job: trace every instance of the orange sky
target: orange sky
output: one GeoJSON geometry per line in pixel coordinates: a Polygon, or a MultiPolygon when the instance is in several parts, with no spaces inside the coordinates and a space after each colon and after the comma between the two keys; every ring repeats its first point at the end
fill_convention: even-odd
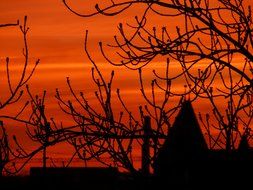
{"type": "MultiPolygon", "coordinates": [[[[79,90],[83,90],[87,93],[93,93],[90,80],[91,63],[87,60],[84,50],[84,40],[85,30],[89,29],[89,47],[91,54],[98,63],[102,64],[100,68],[107,73],[113,69],[116,70],[115,89],[120,88],[123,94],[139,93],[139,86],[137,81],[138,73],[130,71],[124,68],[114,68],[102,58],[98,48],[98,41],[102,41],[106,44],[112,42],[114,35],[119,33],[116,28],[119,22],[125,23],[134,21],[135,10],[131,10],[118,16],[109,18],[104,16],[98,16],[90,18],[79,18],[68,11],[60,0],[42,0],[36,1],[28,0],[24,1],[16,0],[5,0],[0,3],[1,19],[1,23],[15,22],[18,18],[22,23],[24,15],[28,15],[28,25],[30,28],[28,38],[31,62],[35,62],[35,60],[39,58],[41,62],[37,69],[35,74],[30,83],[32,90],[38,93],[46,89],[50,96],[48,101],[54,101],[53,97],[55,93],[55,88],[60,88],[63,92],[66,88],[66,77],[70,77],[74,86],[79,90]],[[123,72],[125,77],[120,77],[123,72]]],[[[4,62],[6,56],[10,57],[12,64],[22,63],[22,48],[23,46],[21,34],[17,28],[5,28],[0,30],[0,40],[4,47],[0,52],[1,62],[4,62]]],[[[81,0],[73,5],[73,7],[86,10],[90,6],[84,6],[81,0]],[[79,3],[79,7],[75,6],[79,3]]],[[[145,78],[148,84],[153,77],[150,72],[145,78]]],[[[162,66],[159,70],[163,71],[162,66]]],[[[183,84],[178,87],[182,88],[183,84]]]]}
{"type": "MultiPolygon", "coordinates": [[[[28,17],[28,25],[30,28],[28,38],[31,62],[32,64],[38,57],[41,61],[32,79],[29,83],[32,91],[41,94],[42,90],[47,90],[48,94],[46,102],[49,117],[55,117],[61,121],[68,123],[68,118],[60,111],[54,98],[55,92],[55,88],[59,88],[67,98],[69,93],[66,89],[66,76],[70,77],[74,87],[78,90],[84,90],[90,100],[94,100],[94,88],[91,84],[91,65],[87,60],[83,47],[85,30],[89,29],[89,46],[93,55],[100,64],[103,73],[109,73],[112,69],[116,70],[116,75],[115,88],[121,88],[123,97],[130,104],[129,108],[135,110],[137,109],[140,102],[136,96],[139,91],[139,87],[136,81],[138,76],[136,72],[130,72],[124,68],[114,68],[103,60],[98,53],[97,43],[101,40],[107,42],[111,42],[116,31],[116,27],[119,22],[123,22],[132,18],[133,14],[128,12],[119,17],[111,18],[100,16],[85,19],[76,17],[65,8],[60,0],[27,0],[23,1],[17,0],[2,0],[0,3],[0,23],[12,23],[19,19],[21,23],[26,14],[28,17]],[[127,77],[119,77],[119,72],[127,77]],[[128,99],[134,95],[133,99],[128,99]]],[[[0,31],[0,40],[3,48],[0,51],[0,62],[4,65],[5,57],[9,57],[14,66],[22,63],[23,59],[22,54],[23,43],[21,33],[18,28],[2,28],[0,31]]],[[[15,124],[9,123],[10,134],[20,134],[18,138],[22,139],[24,134],[24,128],[15,124]]],[[[56,157],[61,157],[69,153],[68,147],[57,152],[57,147],[55,151],[49,150],[50,154],[56,157]]],[[[12,66],[13,79],[17,78],[18,68],[12,66]]],[[[27,150],[32,150],[33,146],[31,146],[30,141],[23,141],[27,150]]],[[[16,109],[11,108],[6,110],[10,113],[16,113],[16,109]]]]}
{"type": "MultiPolygon", "coordinates": [[[[139,87],[136,81],[139,73],[130,71],[124,68],[114,68],[103,60],[99,52],[97,44],[99,40],[108,43],[112,42],[114,36],[117,32],[116,28],[119,22],[133,22],[136,10],[127,11],[119,16],[109,18],[101,15],[90,18],[79,18],[68,11],[64,6],[61,0],[1,0],[0,5],[0,23],[13,23],[18,19],[23,23],[23,17],[27,14],[30,29],[28,37],[31,62],[33,62],[38,58],[42,60],[30,82],[31,88],[34,93],[41,93],[45,88],[48,92],[48,98],[47,98],[49,113],[53,115],[57,112],[57,117],[63,119],[59,111],[54,97],[55,93],[55,88],[59,88],[67,98],[69,93],[66,89],[66,76],[70,77],[74,87],[78,91],[82,90],[87,93],[89,98],[94,99],[93,95],[94,87],[91,86],[90,75],[91,65],[87,59],[83,48],[85,30],[89,30],[89,48],[92,55],[99,64],[102,71],[107,75],[112,69],[116,70],[115,89],[120,88],[123,96],[131,109],[135,110],[143,100],[137,98],[139,93],[139,87]]],[[[4,64],[6,56],[10,57],[12,64],[22,63],[23,58],[22,55],[22,37],[20,31],[16,28],[0,28],[0,40],[1,44],[0,55],[0,64],[4,64]]],[[[91,6],[85,6],[82,0],[77,0],[73,6],[78,10],[83,10],[92,9],[91,6]]],[[[147,86],[152,78],[151,72],[153,68],[149,68],[145,76],[147,86]]],[[[176,90],[183,90],[183,85],[178,81],[175,85],[176,90]]],[[[156,22],[156,18],[151,18],[151,23],[154,22],[163,26],[164,19],[156,22]]],[[[202,102],[196,111],[204,110],[205,105],[202,102]]],[[[170,23],[171,27],[175,26],[178,21],[176,19],[174,23],[170,23]]],[[[161,72],[165,69],[157,67],[157,72],[161,72]]],[[[12,69],[15,77],[15,65],[12,69]]],[[[179,69],[175,67],[175,72],[179,69]]]]}

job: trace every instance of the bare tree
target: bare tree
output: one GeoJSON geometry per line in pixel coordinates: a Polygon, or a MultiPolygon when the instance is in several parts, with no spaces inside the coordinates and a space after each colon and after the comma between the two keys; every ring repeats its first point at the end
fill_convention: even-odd
{"type": "MultiPolygon", "coordinates": [[[[6,27],[10,27],[12,26],[17,27],[18,25],[23,36],[24,46],[22,53],[24,57],[24,64],[22,65],[22,69],[18,81],[14,81],[11,77],[11,72],[12,72],[10,68],[11,61],[8,56],[5,61],[6,65],[6,69],[7,87],[9,87],[2,92],[6,95],[6,98],[2,98],[0,101],[0,110],[4,110],[7,106],[10,106],[19,101],[23,94],[23,87],[29,80],[32,76],[36,68],[39,63],[39,60],[36,61],[31,71],[28,71],[29,51],[28,52],[27,36],[29,29],[27,26],[27,18],[25,15],[23,25],[19,25],[19,21],[16,23],[4,24],[0,24],[0,28],[2,29],[6,27]]],[[[0,167],[1,176],[5,170],[5,174],[9,172],[5,167],[8,163],[13,161],[14,160],[10,158],[11,154],[11,149],[6,129],[1,120],[0,141],[0,152],[1,156],[0,167]]],[[[5,117],[1,114],[0,118],[4,118],[5,117]]],[[[24,108],[27,105],[25,104],[24,108]]],[[[23,109],[22,107],[21,112],[23,109]]]]}
{"type": "Polygon", "coordinates": [[[248,65],[253,60],[252,51],[253,44],[252,33],[252,22],[251,7],[246,5],[247,2],[243,0],[236,0],[230,1],[222,0],[216,1],[212,3],[207,0],[189,0],[151,1],[147,0],[141,1],[136,0],[130,1],[120,1],[122,2],[111,1],[111,5],[101,8],[97,3],[95,7],[96,12],[89,14],[82,14],[75,11],[69,6],[66,0],[63,1],[66,7],[75,14],[81,17],[89,17],[94,15],[101,14],[108,16],[114,16],[138,4],[146,7],[143,16],[140,18],[136,16],[136,26],[129,27],[136,29],[132,36],[126,35],[122,24],[119,25],[119,30],[122,41],[115,35],[116,47],[119,48],[122,59],[121,65],[125,65],[141,67],[147,64],[159,55],[165,55],[173,60],[178,60],[179,64],[189,69],[192,64],[196,64],[204,60],[228,67],[233,71],[241,75],[249,84],[253,83],[250,77],[239,68],[223,59],[227,55],[239,54],[247,59],[248,65]],[[162,17],[168,17],[174,19],[178,17],[183,19],[182,26],[176,27],[176,34],[175,38],[171,35],[166,27],[161,28],[160,33],[157,32],[160,30],[155,27],[150,31],[144,27],[147,21],[149,12],[162,17]],[[142,43],[135,43],[136,37],[142,43]],[[181,59],[188,60],[182,63],[181,59]]]}
{"type": "Polygon", "coordinates": [[[31,123],[32,127],[27,126],[27,133],[31,140],[35,142],[39,142],[43,147],[43,153],[42,158],[43,162],[42,163],[44,168],[48,167],[47,166],[47,146],[49,146],[49,140],[50,134],[52,130],[49,122],[45,112],[45,101],[46,91],[44,91],[42,96],[40,99],[38,95],[37,94],[34,98],[27,85],[27,91],[29,95],[30,99],[31,109],[31,114],[28,121],[31,123]]]}
{"type": "MultiPolygon", "coordinates": [[[[0,176],[2,176],[5,166],[9,161],[10,160],[9,155],[9,143],[8,138],[5,127],[4,126],[2,121],[0,121],[1,122],[0,124],[1,130],[0,135],[0,176]]],[[[19,21],[17,21],[17,23],[0,24],[0,28],[5,27],[13,26],[17,26],[19,23],[19,21]]]]}
{"type": "MultiPolygon", "coordinates": [[[[8,56],[6,59],[6,68],[7,82],[8,88],[5,93],[10,95],[4,100],[1,100],[0,105],[0,109],[4,108],[8,105],[15,103],[20,99],[23,93],[23,91],[22,86],[23,88],[32,76],[36,68],[40,61],[39,59],[35,62],[33,67],[30,72],[29,70],[28,72],[29,56],[29,52],[27,40],[27,36],[28,34],[29,28],[27,25],[27,18],[25,15],[24,19],[24,23],[20,26],[20,30],[22,33],[23,37],[24,47],[22,53],[24,58],[24,62],[22,66],[22,68],[19,79],[14,83],[11,77],[10,64],[10,60],[11,61],[8,56]]],[[[12,26],[12,24],[7,24],[7,26],[12,26]]]]}
{"type": "MultiPolygon", "coordinates": [[[[41,96],[37,95],[33,95],[28,85],[26,87],[26,91],[29,97],[29,100],[19,113],[15,116],[2,116],[17,122],[21,125],[25,125],[26,129],[26,133],[28,137],[32,142],[36,147],[32,150],[27,151],[22,144],[24,143],[20,139],[19,141],[15,134],[13,137],[15,147],[15,151],[11,149],[10,152],[14,160],[23,160],[23,163],[18,167],[14,166],[13,170],[8,173],[16,173],[22,170],[31,159],[36,155],[42,153],[42,167],[45,168],[48,166],[48,162],[49,156],[47,155],[47,151],[48,147],[49,147],[62,142],[68,140],[65,136],[62,126],[58,127],[56,123],[53,118],[51,118],[47,115],[46,104],[45,105],[46,97],[46,91],[43,91],[41,96]]],[[[69,128],[65,128],[66,131],[69,128]]]]}
{"type": "MultiPolygon", "coordinates": [[[[205,0],[185,0],[153,1],[147,0],[141,1],[137,0],[125,1],[109,1],[106,5],[99,1],[95,6],[95,12],[89,13],[81,13],[74,10],[70,5],[67,0],[62,1],[71,12],[80,17],[89,17],[101,14],[107,16],[115,16],[127,10],[138,6],[144,8],[143,15],[135,17],[135,25],[129,24],[125,27],[121,22],[118,27],[119,31],[119,36],[115,36],[115,44],[109,46],[115,48],[120,61],[115,61],[107,57],[105,49],[102,42],[98,43],[102,52],[107,61],[113,65],[120,66],[125,66],[131,69],[135,69],[142,68],[157,58],[161,59],[165,56],[171,66],[177,64],[182,70],[182,72],[173,76],[163,77],[156,75],[156,77],[165,81],[171,81],[182,79],[189,88],[187,92],[195,95],[192,99],[200,100],[203,98],[208,98],[214,111],[213,112],[214,117],[218,122],[212,128],[218,128],[221,136],[225,139],[223,148],[229,151],[234,148],[234,142],[238,130],[246,126],[247,132],[252,124],[252,109],[253,79],[252,81],[253,71],[252,66],[253,56],[252,52],[253,48],[253,28],[252,13],[250,3],[244,0],[234,0],[230,1],[224,0],[211,1],[205,0]],[[165,18],[168,25],[161,28],[154,27],[150,29],[149,16],[154,16],[165,18]],[[224,96],[228,101],[224,114],[221,108],[216,107],[224,96]],[[174,20],[181,20],[175,28],[169,26],[174,20]],[[135,32],[129,33],[128,27],[135,32]],[[246,118],[247,121],[241,121],[246,118]],[[219,87],[220,83],[223,87],[219,87]]],[[[210,120],[206,125],[210,138],[212,138],[210,132],[214,131],[210,128],[210,120]]],[[[218,136],[215,141],[216,142],[220,141],[220,137],[218,136]]]]}
{"type": "MultiPolygon", "coordinates": [[[[253,58],[252,51],[253,47],[252,22],[251,8],[245,0],[220,0],[211,3],[207,0],[173,0],[167,1],[155,0],[110,1],[112,5],[106,6],[96,4],[94,13],[88,14],[82,14],[77,12],[70,7],[66,0],[62,0],[66,7],[75,14],[82,17],[88,17],[100,14],[107,16],[115,16],[134,6],[146,7],[142,15],[135,17],[136,24],[127,26],[135,31],[129,34],[121,22],[118,27],[120,36],[115,36],[115,44],[110,46],[116,49],[120,61],[115,61],[108,57],[102,42],[98,43],[104,58],[114,66],[125,66],[131,69],[138,70],[141,95],[147,104],[139,107],[139,117],[134,116],[125,103],[118,88],[116,93],[123,110],[117,113],[112,106],[112,101],[114,71],[107,82],[96,63],[92,58],[87,48],[88,42],[88,31],[85,40],[85,51],[94,68],[92,70],[92,79],[97,88],[95,95],[99,106],[97,110],[88,100],[83,92],[79,94],[74,90],[68,78],[67,82],[70,92],[75,101],[65,100],[57,89],[56,97],[62,110],[73,118],[74,126],[64,127],[53,124],[55,129],[51,129],[52,120],[48,119],[45,112],[45,92],[41,98],[31,94],[27,87],[32,110],[29,120],[21,121],[19,117],[27,105],[15,116],[10,118],[27,124],[29,137],[40,144],[39,148],[29,153],[25,151],[16,139],[14,139],[18,148],[17,158],[28,158],[27,160],[39,152],[43,150],[43,166],[46,167],[47,156],[46,151],[47,147],[63,141],[68,141],[76,149],[72,158],[76,155],[86,162],[91,159],[95,159],[105,165],[121,167],[134,174],[138,173],[133,161],[133,147],[142,145],[147,136],[143,129],[145,118],[151,118],[151,127],[148,136],[152,150],[149,159],[151,164],[168,133],[172,116],[180,106],[180,102],[172,107],[168,103],[172,97],[185,97],[188,93],[192,95],[191,99],[196,101],[204,99],[209,101],[214,114],[208,114],[204,117],[200,113],[200,120],[207,131],[210,148],[220,147],[229,151],[236,148],[237,139],[243,136],[251,137],[250,128],[252,121],[253,68],[252,64],[253,58]],[[163,76],[154,70],[154,79],[151,83],[151,94],[147,93],[144,83],[143,72],[145,66],[157,58],[161,59],[166,56],[164,68],[166,72],[163,76]],[[179,19],[184,20],[174,29],[167,27],[148,29],[149,14],[174,20],[179,19]],[[185,92],[178,93],[172,89],[172,83],[177,80],[182,80],[186,87],[185,92]],[[182,72],[173,75],[171,65],[178,64],[182,72]],[[157,101],[157,91],[163,92],[163,99],[157,101]],[[221,108],[218,103],[225,100],[227,105],[221,108]],[[218,135],[213,137],[212,133],[214,129],[218,130],[218,135]],[[109,161],[104,161],[105,157],[109,157],[109,161]],[[213,122],[209,119],[213,117],[213,122]]],[[[39,60],[35,63],[34,68],[30,74],[26,75],[29,56],[27,41],[27,34],[28,30],[25,17],[24,25],[20,27],[24,37],[24,55],[25,59],[23,72],[17,86],[12,86],[9,68],[9,58],[6,59],[7,74],[10,98],[0,104],[0,109],[19,100],[23,92],[19,90],[25,85],[32,75],[39,60]]]]}
{"type": "MultiPolygon", "coordinates": [[[[98,66],[89,53],[87,41],[88,37],[88,32],[87,30],[85,41],[85,51],[89,59],[93,66],[92,71],[92,78],[94,83],[97,88],[95,95],[97,102],[96,106],[90,103],[84,92],[77,93],[72,86],[69,78],[67,78],[67,83],[71,94],[74,99],[73,101],[63,99],[60,92],[61,91],[57,90],[56,97],[63,112],[71,116],[76,124],[75,128],[63,130],[68,141],[75,148],[75,152],[73,156],[76,155],[86,162],[89,160],[94,159],[103,164],[109,166],[113,166],[125,169],[133,174],[138,174],[138,169],[135,165],[132,154],[135,146],[142,146],[144,138],[151,139],[147,142],[152,149],[148,159],[151,166],[155,158],[159,149],[167,135],[170,125],[169,119],[172,117],[176,110],[180,105],[170,107],[168,103],[172,96],[181,96],[170,91],[171,85],[170,80],[166,80],[165,87],[158,83],[165,81],[158,78],[151,81],[151,95],[146,92],[141,69],[139,69],[139,74],[140,94],[147,104],[139,107],[139,116],[134,115],[129,109],[120,93],[119,89],[115,90],[118,100],[122,107],[122,111],[114,110],[112,102],[116,100],[112,98],[113,88],[114,71],[112,71],[108,83],[101,72],[98,66]],[[152,126],[150,126],[150,131],[145,134],[144,125],[147,117],[152,119],[152,126]],[[158,94],[157,93],[158,89],[161,92],[159,96],[163,95],[162,101],[157,101],[158,94]]],[[[164,75],[168,78],[168,67],[164,75]]]]}
{"type": "Polygon", "coordinates": [[[10,161],[9,144],[8,137],[6,131],[6,130],[3,125],[3,123],[2,121],[0,125],[1,129],[0,144],[0,175],[1,177],[4,171],[5,167],[5,165],[10,161]]]}
{"type": "Polygon", "coordinates": [[[252,138],[252,133],[251,129],[253,116],[253,106],[252,91],[244,89],[243,76],[232,76],[232,72],[230,68],[226,68],[221,72],[219,74],[220,78],[216,93],[213,89],[215,87],[206,85],[203,81],[200,86],[202,93],[197,93],[202,98],[206,98],[209,103],[210,101],[212,114],[207,113],[204,117],[203,114],[199,115],[200,120],[207,132],[208,136],[209,145],[211,149],[218,148],[224,149],[228,151],[234,150],[238,148],[239,143],[243,137],[249,140],[252,138]],[[212,135],[211,132],[217,132],[217,135],[212,135]],[[226,72],[229,76],[224,76],[226,72]],[[221,107],[221,103],[226,105],[221,107]]]}

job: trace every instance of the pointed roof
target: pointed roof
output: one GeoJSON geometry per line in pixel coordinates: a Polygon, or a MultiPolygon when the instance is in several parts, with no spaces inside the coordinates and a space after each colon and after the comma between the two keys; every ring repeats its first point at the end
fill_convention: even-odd
{"type": "Polygon", "coordinates": [[[197,160],[202,158],[205,153],[208,149],[208,147],[205,140],[200,127],[196,116],[194,110],[190,101],[186,100],[182,103],[181,109],[176,117],[172,127],[169,131],[168,137],[167,138],[157,157],[156,163],[155,163],[158,168],[162,167],[172,160],[187,160],[192,159],[197,160]]]}
{"type": "Polygon", "coordinates": [[[169,135],[168,136],[171,140],[169,141],[176,141],[173,144],[182,150],[186,151],[187,152],[192,151],[196,151],[208,149],[208,147],[205,140],[203,135],[199,124],[193,108],[191,102],[192,101],[187,100],[182,103],[181,111],[180,109],[179,113],[175,119],[175,121],[169,135]]]}

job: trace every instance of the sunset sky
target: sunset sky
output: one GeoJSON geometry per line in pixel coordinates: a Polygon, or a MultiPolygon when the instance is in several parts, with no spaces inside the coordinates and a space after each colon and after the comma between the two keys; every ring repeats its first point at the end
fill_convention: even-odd
{"type": "MultiPolygon", "coordinates": [[[[35,94],[41,94],[45,89],[47,92],[46,104],[49,117],[55,117],[58,122],[69,123],[69,119],[60,111],[55,98],[55,89],[58,88],[66,99],[70,98],[65,78],[69,76],[75,90],[84,92],[91,102],[95,99],[94,94],[95,88],[91,80],[91,69],[92,65],[85,54],[84,47],[85,31],[89,29],[88,47],[91,55],[98,65],[107,80],[110,75],[111,70],[115,70],[115,82],[113,86],[113,96],[116,100],[116,89],[119,88],[123,98],[129,107],[133,112],[137,112],[138,106],[144,102],[140,94],[140,87],[138,81],[138,71],[131,71],[124,67],[114,67],[107,62],[101,55],[99,49],[98,42],[101,41],[105,44],[113,44],[113,36],[119,34],[117,27],[119,23],[134,23],[134,17],[136,14],[140,15],[143,10],[138,7],[126,11],[118,16],[110,17],[99,15],[89,18],[81,18],[71,13],[64,5],[61,0],[1,0],[0,5],[0,24],[9,23],[15,23],[18,19],[22,26],[24,19],[24,15],[28,17],[28,25],[30,29],[28,35],[28,41],[30,61],[31,66],[38,59],[40,59],[40,63],[29,83],[31,91],[35,94]]],[[[22,55],[23,42],[22,35],[18,27],[9,27],[7,28],[0,28],[0,44],[1,42],[0,54],[1,74],[5,74],[4,68],[6,56],[10,58],[11,70],[13,79],[18,76],[19,70],[18,64],[22,64],[24,59],[22,55]]],[[[90,12],[94,10],[94,2],[78,0],[72,4],[74,9],[83,12],[90,12]]],[[[164,74],[164,67],[160,65],[150,65],[145,70],[145,85],[148,86],[153,78],[152,70],[155,69],[159,74],[164,74]]],[[[157,26],[162,27],[166,21],[166,18],[151,17],[149,21],[151,25],[154,22],[157,26]]],[[[205,102],[200,101],[195,109],[197,113],[211,111],[205,108],[205,102]]],[[[174,83],[174,91],[184,91],[184,84],[179,80],[174,83]]],[[[22,133],[23,128],[14,126],[17,124],[9,123],[10,131],[15,132],[22,133]]],[[[179,20],[175,19],[169,24],[172,29],[178,24],[179,20]]],[[[172,65],[174,74],[178,72],[180,68],[172,65]]],[[[121,107],[115,102],[115,110],[120,111],[121,107]]],[[[107,48],[107,54],[112,55],[113,49],[107,48]]],[[[11,113],[15,113],[17,109],[6,109],[11,113]]],[[[0,98],[4,98],[7,94],[3,93],[0,98]]],[[[165,63],[166,59],[157,61],[165,63]]],[[[25,102],[25,96],[21,103],[25,102]]]]}
{"type": "MultiPolygon", "coordinates": [[[[1,23],[15,23],[17,19],[22,23],[25,15],[28,17],[28,25],[30,29],[28,35],[28,41],[31,66],[37,59],[41,60],[39,65],[32,79],[29,84],[31,89],[34,93],[40,93],[46,89],[48,93],[47,101],[54,102],[55,88],[59,88],[64,93],[66,93],[66,77],[70,77],[74,87],[79,91],[82,90],[93,98],[93,93],[94,89],[91,82],[91,65],[86,56],[84,50],[84,43],[85,31],[89,30],[88,46],[91,55],[99,65],[105,76],[108,78],[111,70],[115,70],[115,78],[114,89],[120,88],[122,94],[126,94],[127,101],[135,101],[135,104],[142,100],[131,99],[131,94],[139,94],[138,71],[130,71],[123,67],[113,67],[103,59],[99,50],[98,42],[101,41],[105,44],[113,44],[113,35],[118,35],[117,25],[121,22],[125,24],[134,22],[135,10],[130,10],[115,17],[107,17],[99,15],[91,18],[81,18],[74,15],[69,11],[64,6],[61,0],[42,0],[36,1],[28,0],[24,1],[14,0],[7,1],[5,0],[0,3],[1,19],[1,23]]],[[[0,39],[3,47],[0,52],[2,65],[8,55],[13,65],[21,64],[23,60],[22,52],[23,44],[21,33],[17,27],[1,28],[0,35],[0,39]]],[[[73,3],[74,8],[79,8],[76,10],[82,10],[93,9],[93,4],[88,6],[80,1],[73,3]]],[[[154,68],[145,69],[151,71],[144,77],[148,86],[153,76],[152,71],[154,68]]],[[[49,109],[55,109],[57,104],[49,104],[49,109]]],[[[163,71],[163,67],[156,66],[158,73],[163,71]]],[[[178,84],[179,89],[183,89],[183,84],[178,84]]],[[[114,49],[110,49],[106,52],[110,53],[114,49]]],[[[11,67],[15,73],[15,67],[11,67]]]]}
{"type": "MultiPolygon", "coordinates": [[[[125,68],[114,68],[102,58],[98,48],[98,42],[102,41],[106,43],[111,43],[113,39],[113,35],[117,34],[117,27],[119,22],[125,22],[132,19],[135,13],[134,11],[127,12],[117,17],[111,18],[103,16],[98,16],[84,19],[76,16],[69,12],[63,4],[61,0],[37,0],[39,1],[27,0],[23,1],[17,0],[3,0],[0,4],[0,17],[1,23],[15,23],[18,19],[22,25],[25,16],[28,16],[28,26],[30,29],[28,35],[28,41],[30,61],[31,66],[37,59],[41,60],[32,79],[29,82],[30,88],[34,94],[41,94],[43,90],[47,90],[46,108],[49,117],[54,117],[58,122],[69,123],[69,118],[65,116],[60,110],[54,97],[56,88],[59,88],[66,99],[70,98],[66,83],[66,77],[70,77],[74,88],[78,91],[83,90],[90,100],[94,100],[94,87],[91,81],[91,65],[86,56],[84,50],[84,43],[85,31],[89,29],[89,47],[91,54],[100,66],[107,79],[112,69],[116,71],[114,97],[116,96],[116,89],[120,88],[124,98],[128,104],[130,109],[137,110],[139,105],[143,100],[136,98],[136,94],[140,94],[138,82],[138,71],[134,72],[130,71],[125,68]]],[[[10,59],[13,80],[18,76],[18,70],[16,65],[23,64],[24,59],[22,55],[23,41],[21,33],[18,27],[10,27],[8,28],[1,28],[0,33],[1,48],[0,53],[0,61],[3,66],[7,55],[10,59]]],[[[18,134],[21,139],[25,136],[23,127],[11,122],[8,126],[11,134],[18,134]]],[[[70,150],[56,148],[56,150],[48,151],[56,157],[61,157],[67,153],[67,158],[70,150]]],[[[30,151],[33,148],[28,140],[23,142],[30,151]]],[[[83,6],[86,11],[87,7],[82,1],[78,1],[81,10],[83,6]]],[[[18,113],[11,106],[8,111],[13,114],[18,113]]],[[[148,76],[147,78],[148,85],[152,76],[148,76]]],[[[18,106],[26,100],[24,97],[18,106]]],[[[4,69],[0,72],[4,73],[4,69]]]]}

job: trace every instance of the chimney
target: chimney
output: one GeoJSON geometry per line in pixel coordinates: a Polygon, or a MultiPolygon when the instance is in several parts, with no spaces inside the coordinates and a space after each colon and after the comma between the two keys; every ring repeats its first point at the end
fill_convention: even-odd
{"type": "Polygon", "coordinates": [[[151,126],[150,117],[148,116],[144,116],[144,123],[143,128],[144,134],[142,148],[142,166],[141,170],[144,175],[149,175],[150,173],[150,145],[149,141],[151,132],[151,126]]]}

